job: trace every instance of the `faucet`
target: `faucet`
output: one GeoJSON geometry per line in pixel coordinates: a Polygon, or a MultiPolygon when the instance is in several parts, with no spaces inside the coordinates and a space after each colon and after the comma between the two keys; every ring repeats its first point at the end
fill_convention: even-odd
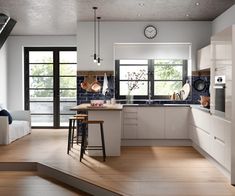
{"type": "Polygon", "coordinates": [[[174,94],[179,98],[176,100],[182,100],[182,95],[183,95],[185,91],[184,90],[180,90],[179,93],[174,94]]]}

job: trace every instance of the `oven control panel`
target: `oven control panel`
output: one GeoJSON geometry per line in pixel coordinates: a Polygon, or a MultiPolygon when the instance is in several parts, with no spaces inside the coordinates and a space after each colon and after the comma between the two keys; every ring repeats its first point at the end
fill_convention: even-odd
{"type": "Polygon", "coordinates": [[[215,84],[225,84],[225,76],[215,76],[215,84]]]}

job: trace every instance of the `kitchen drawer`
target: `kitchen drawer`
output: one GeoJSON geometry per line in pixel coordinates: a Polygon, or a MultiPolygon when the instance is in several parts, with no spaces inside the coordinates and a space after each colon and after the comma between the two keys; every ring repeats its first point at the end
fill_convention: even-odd
{"type": "Polygon", "coordinates": [[[212,145],[212,149],[213,149],[211,153],[211,156],[216,160],[222,165],[225,165],[225,143],[224,141],[220,139],[215,136],[213,138],[212,145]]]}
{"type": "Polygon", "coordinates": [[[225,121],[222,119],[218,117],[214,116],[212,116],[212,133],[213,137],[217,138],[219,140],[224,143],[225,143],[225,121]]]}
{"type": "Polygon", "coordinates": [[[138,115],[138,113],[136,112],[124,112],[123,116],[125,120],[126,119],[137,119],[138,115]]]}
{"type": "Polygon", "coordinates": [[[137,119],[133,119],[129,118],[127,119],[126,117],[123,121],[123,124],[126,125],[138,125],[138,120],[137,119]]]}
{"type": "Polygon", "coordinates": [[[123,110],[124,114],[126,112],[138,112],[138,107],[124,107],[123,110]]]}
{"type": "Polygon", "coordinates": [[[211,132],[211,114],[204,111],[202,111],[199,109],[192,108],[191,111],[192,109],[191,118],[191,125],[198,127],[209,133],[211,132]]]}
{"type": "Polygon", "coordinates": [[[212,139],[210,133],[197,127],[192,126],[192,131],[193,137],[192,135],[193,141],[196,144],[206,152],[209,154],[211,153],[212,149],[212,139]]]}
{"type": "Polygon", "coordinates": [[[123,138],[128,139],[137,139],[137,132],[138,126],[136,125],[124,125],[123,130],[123,138]]]}

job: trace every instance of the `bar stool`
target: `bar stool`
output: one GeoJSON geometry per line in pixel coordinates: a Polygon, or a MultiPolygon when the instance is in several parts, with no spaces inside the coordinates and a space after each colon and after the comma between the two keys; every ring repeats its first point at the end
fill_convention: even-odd
{"type": "MultiPolygon", "coordinates": [[[[85,117],[75,116],[71,117],[69,119],[69,123],[68,138],[67,153],[68,155],[69,153],[69,152],[71,149],[72,146],[73,148],[74,136],[75,122],[80,123],[86,119],[85,117]]],[[[78,143],[78,129],[77,131],[77,145],[78,143]]]]}
{"type": "Polygon", "coordinates": [[[105,145],[104,135],[103,126],[104,121],[100,120],[87,120],[82,122],[82,139],[80,151],[80,161],[81,163],[84,154],[86,150],[102,150],[103,154],[103,160],[104,162],[106,158],[105,145]],[[87,134],[86,133],[87,128],[85,128],[89,125],[87,124],[98,124],[100,125],[100,129],[101,137],[102,146],[89,146],[89,145],[87,146],[85,142],[87,134]]]}
{"type": "MultiPolygon", "coordinates": [[[[78,119],[77,122],[77,127],[76,142],[78,144],[82,142],[80,141],[79,140],[79,135],[80,137],[79,132],[79,128],[81,131],[82,121],[82,120],[86,120],[84,121],[88,120],[88,115],[87,114],[83,114],[82,113],[74,115],[74,117],[82,118],[84,119],[78,119]]],[[[74,138],[74,125],[73,127],[72,138],[74,138]]],[[[73,148],[73,143],[74,139],[72,142],[72,146],[73,148]]]]}

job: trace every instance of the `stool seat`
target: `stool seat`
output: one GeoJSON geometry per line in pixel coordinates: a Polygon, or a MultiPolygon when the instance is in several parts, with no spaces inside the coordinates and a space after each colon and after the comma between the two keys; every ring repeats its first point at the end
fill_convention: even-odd
{"type": "Polygon", "coordinates": [[[90,124],[97,124],[104,123],[104,121],[102,120],[87,120],[83,121],[83,123],[90,124]]]}
{"type": "Polygon", "coordinates": [[[77,114],[73,116],[76,117],[86,117],[87,119],[88,115],[86,114],[77,114]]]}
{"type": "Polygon", "coordinates": [[[74,117],[70,117],[69,120],[85,120],[85,117],[81,117],[73,116],[74,117]]]}

